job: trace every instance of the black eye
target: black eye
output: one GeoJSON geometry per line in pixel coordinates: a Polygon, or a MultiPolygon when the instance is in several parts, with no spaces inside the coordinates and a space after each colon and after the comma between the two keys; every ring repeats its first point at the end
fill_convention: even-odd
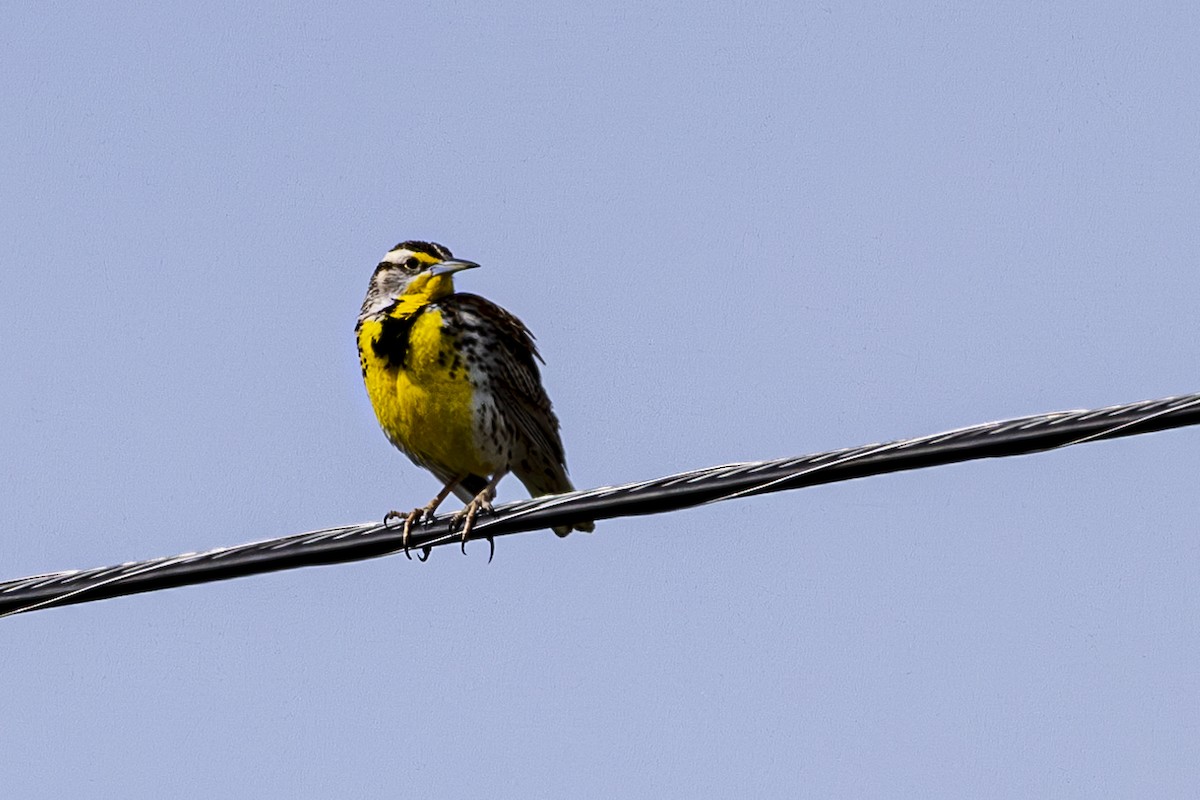
{"type": "Polygon", "coordinates": [[[419,261],[415,256],[407,257],[402,264],[402,268],[409,273],[415,273],[419,271],[421,266],[419,261]]]}

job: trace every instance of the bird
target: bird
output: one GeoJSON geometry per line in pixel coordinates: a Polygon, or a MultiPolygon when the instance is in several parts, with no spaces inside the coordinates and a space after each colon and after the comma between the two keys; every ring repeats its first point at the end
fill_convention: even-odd
{"type": "MultiPolygon", "coordinates": [[[[416,465],[429,470],[444,486],[429,503],[405,513],[390,510],[384,524],[403,517],[403,546],[409,558],[409,535],[414,524],[429,519],[451,492],[466,504],[451,520],[452,527],[462,522],[462,549],[479,513],[491,513],[497,485],[507,474],[514,474],[534,497],[573,491],[557,419],[542,383],[538,363],[543,362],[528,328],[515,316],[482,296],[454,291],[454,275],[481,265],[453,257],[450,250],[439,243],[407,240],[389,250],[373,271],[355,328],[362,375],[373,410],[386,437],[416,465]]],[[[553,527],[558,536],[595,530],[591,521],[553,527]]]]}

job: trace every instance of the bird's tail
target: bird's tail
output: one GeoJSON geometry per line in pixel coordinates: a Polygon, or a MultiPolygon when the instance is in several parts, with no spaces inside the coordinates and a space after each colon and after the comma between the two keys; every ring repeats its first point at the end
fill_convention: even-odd
{"type": "MultiPolygon", "coordinates": [[[[518,469],[513,472],[527,489],[533,498],[574,491],[574,487],[561,464],[547,465],[540,471],[536,469],[527,471],[518,469]]],[[[564,537],[573,531],[592,533],[595,528],[594,522],[588,521],[551,528],[558,537],[564,537]]]]}
{"type": "Polygon", "coordinates": [[[577,523],[572,526],[556,526],[552,528],[553,532],[560,537],[564,537],[574,530],[575,531],[590,533],[595,530],[595,523],[590,521],[589,522],[577,523]]]}

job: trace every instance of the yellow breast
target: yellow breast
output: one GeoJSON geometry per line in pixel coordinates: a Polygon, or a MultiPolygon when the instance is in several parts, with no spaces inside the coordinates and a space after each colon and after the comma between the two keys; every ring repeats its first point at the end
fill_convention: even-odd
{"type": "Polygon", "coordinates": [[[422,466],[434,466],[449,473],[489,476],[498,466],[485,461],[476,443],[473,393],[467,368],[456,352],[451,338],[443,334],[441,313],[433,307],[418,315],[409,330],[403,366],[399,366],[380,356],[375,345],[383,331],[383,323],[373,320],[364,321],[358,333],[358,344],[367,391],[380,424],[389,440],[422,466]]]}

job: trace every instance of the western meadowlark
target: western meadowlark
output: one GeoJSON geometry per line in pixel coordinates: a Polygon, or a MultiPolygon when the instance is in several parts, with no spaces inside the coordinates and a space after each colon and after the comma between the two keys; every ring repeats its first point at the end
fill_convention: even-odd
{"type": "MultiPolygon", "coordinates": [[[[541,360],[529,331],[517,318],[483,297],[454,291],[453,274],[480,265],[453,258],[448,248],[436,243],[405,241],[392,248],[374,270],[356,325],[357,343],[364,383],[380,425],[390,441],[420,467],[430,470],[445,486],[428,504],[406,514],[392,510],[384,520],[403,517],[405,553],[412,524],[430,516],[451,492],[467,503],[451,522],[462,522],[462,548],[479,512],[490,511],[499,481],[511,471],[534,497],[574,490],[567,473],[559,425],[541,381],[537,361],[541,360]]],[[[592,531],[592,522],[553,528],[556,535],[565,536],[572,530],[592,531]]]]}

